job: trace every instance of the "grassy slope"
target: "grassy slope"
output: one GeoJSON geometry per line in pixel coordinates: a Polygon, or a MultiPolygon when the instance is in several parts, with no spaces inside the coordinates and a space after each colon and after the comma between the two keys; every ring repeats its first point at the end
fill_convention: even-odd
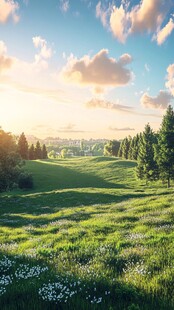
{"type": "MultiPolygon", "coordinates": [[[[173,295],[174,283],[174,259],[173,240],[174,194],[173,189],[167,190],[160,184],[147,187],[136,180],[134,170],[136,163],[121,161],[112,158],[96,157],[51,161],[45,161],[27,162],[27,168],[34,174],[35,186],[33,192],[19,192],[0,196],[0,245],[1,256],[0,265],[0,271],[2,275],[13,277],[11,284],[5,286],[6,292],[0,296],[0,309],[128,309],[174,309],[173,295]],[[77,293],[66,299],[69,293],[62,290],[63,297],[58,298],[63,302],[43,301],[37,291],[49,282],[54,283],[70,284],[76,280],[81,282],[74,289],[77,293]],[[27,268],[37,265],[50,267],[48,271],[38,271],[38,278],[34,275],[27,279],[27,268]],[[4,264],[5,259],[3,255],[7,255],[10,260],[4,264]],[[15,274],[17,267],[20,271],[15,274]],[[56,279],[56,273],[60,278],[56,279]]],[[[54,299],[56,294],[61,291],[60,286],[54,295],[52,286],[49,299],[54,299]]],[[[42,291],[42,296],[48,297],[47,291],[42,291]]],[[[0,295],[4,286],[0,281],[0,295]]],[[[73,283],[68,290],[72,291],[73,283]]]]}

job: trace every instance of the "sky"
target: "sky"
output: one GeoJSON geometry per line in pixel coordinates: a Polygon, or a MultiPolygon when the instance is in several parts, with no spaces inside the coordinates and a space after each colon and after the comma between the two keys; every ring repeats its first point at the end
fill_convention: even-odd
{"type": "Polygon", "coordinates": [[[174,0],[129,0],[92,0],[0,0],[0,125],[4,130],[17,134],[33,135],[39,138],[52,137],[79,139],[101,138],[106,139],[121,139],[129,135],[133,136],[137,133],[143,131],[145,125],[149,122],[154,131],[158,130],[167,106],[174,103],[174,0]]]}

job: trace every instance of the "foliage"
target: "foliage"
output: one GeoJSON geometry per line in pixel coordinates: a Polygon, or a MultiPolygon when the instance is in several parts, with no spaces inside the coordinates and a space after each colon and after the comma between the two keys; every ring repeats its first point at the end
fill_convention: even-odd
{"type": "Polygon", "coordinates": [[[34,185],[33,182],[33,178],[31,173],[26,172],[22,172],[19,177],[18,184],[19,188],[22,189],[32,189],[34,185]]]}
{"type": "Polygon", "coordinates": [[[45,144],[43,144],[42,149],[42,159],[47,159],[48,157],[47,150],[45,144]]]}
{"type": "Polygon", "coordinates": [[[174,176],[174,114],[173,107],[169,106],[163,118],[160,130],[159,129],[158,139],[158,143],[155,149],[155,157],[157,161],[159,168],[160,176],[163,180],[167,180],[168,184],[168,187],[170,187],[170,181],[174,176]]]}
{"type": "Polygon", "coordinates": [[[57,154],[56,154],[55,150],[51,150],[48,154],[48,158],[52,158],[53,159],[57,158],[57,154]]]}
{"type": "Polygon", "coordinates": [[[42,151],[41,146],[39,141],[37,141],[35,148],[35,159],[42,159],[42,151]]]}
{"type": "Polygon", "coordinates": [[[158,169],[157,164],[154,158],[154,145],[156,142],[156,137],[151,128],[149,124],[148,123],[145,127],[143,134],[142,132],[142,137],[139,144],[139,149],[137,165],[136,174],[137,172],[137,177],[141,179],[145,179],[147,183],[148,179],[150,181],[158,179],[158,169]]]}
{"type": "Polygon", "coordinates": [[[97,143],[93,145],[92,148],[92,152],[94,156],[102,156],[104,152],[104,143],[97,143]]]}
{"type": "Polygon", "coordinates": [[[0,191],[5,191],[11,189],[17,182],[20,172],[20,168],[22,164],[21,159],[18,153],[17,154],[17,149],[13,136],[9,133],[4,132],[1,128],[0,130],[0,191]]]}
{"type": "Polygon", "coordinates": [[[111,140],[113,141],[109,141],[104,147],[104,155],[107,156],[116,156],[118,155],[118,151],[120,146],[120,142],[116,140],[111,140]]]}
{"type": "Polygon", "coordinates": [[[27,160],[28,158],[28,143],[24,133],[22,133],[19,138],[18,143],[18,151],[22,159],[23,159],[27,160]]]}
{"type": "Polygon", "coordinates": [[[69,151],[65,148],[61,150],[61,156],[62,158],[66,158],[68,152],[69,151]]]}
{"type": "Polygon", "coordinates": [[[31,146],[29,148],[29,160],[34,160],[35,158],[35,149],[33,144],[31,144],[31,146]]]}

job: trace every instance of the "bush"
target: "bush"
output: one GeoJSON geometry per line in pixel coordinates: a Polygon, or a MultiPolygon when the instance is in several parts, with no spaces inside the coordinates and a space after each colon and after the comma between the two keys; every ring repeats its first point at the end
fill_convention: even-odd
{"type": "Polygon", "coordinates": [[[33,182],[33,178],[31,174],[27,172],[22,172],[24,173],[21,173],[18,181],[18,185],[20,189],[32,189],[34,185],[33,182]]]}

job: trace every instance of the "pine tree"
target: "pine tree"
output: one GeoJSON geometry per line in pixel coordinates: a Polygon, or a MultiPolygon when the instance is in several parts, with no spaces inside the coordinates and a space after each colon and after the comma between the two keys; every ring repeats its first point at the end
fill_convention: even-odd
{"type": "Polygon", "coordinates": [[[137,160],[138,156],[139,148],[139,143],[141,139],[141,137],[138,133],[135,137],[134,135],[133,142],[134,140],[134,145],[132,151],[132,158],[133,160],[137,160]]]}
{"type": "Polygon", "coordinates": [[[24,134],[25,133],[22,133],[19,138],[18,143],[18,151],[22,159],[23,159],[27,160],[28,158],[28,143],[26,138],[24,134]]]}
{"type": "Polygon", "coordinates": [[[42,159],[47,159],[48,157],[47,150],[45,144],[43,144],[42,149],[42,159]]]}
{"type": "Polygon", "coordinates": [[[132,139],[130,135],[128,138],[129,143],[128,158],[128,159],[132,160],[133,159],[132,156],[134,146],[134,142],[133,137],[132,139]]]}
{"type": "Polygon", "coordinates": [[[35,149],[35,159],[42,159],[42,150],[40,144],[40,143],[41,142],[37,141],[35,149]]]}
{"type": "Polygon", "coordinates": [[[129,141],[127,137],[123,140],[122,153],[122,158],[127,159],[128,159],[129,147],[129,141]]]}
{"type": "Polygon", "coordinates": [[[29,148],[29,158],[30,160],[34,160],[35,158],[35,151],[33,143],[29,148]]]}
{"type": "Polygon", "coordinates": [[[151,180],[156,180],[158,177],[158,171],[157,164],[154,158],[154,151],[155,135],[152,130],[149,124],[148,123],[145,127],[143,134],[142,132],[142,137],[140,141],[139,146],[138,160],[136,172],[137,172],[137,177],[141,179],[145,179],[146,181],[151,180]]]}
{"type": "Polygon", "coordinates": [[[118,152],[118,157],[122,157],[122,153],[123,145],[123,141],[121,141],[120,146],[118,152]]]}
{"type": "Polygon", "coordinates": [[[159,168],[160,177],[164,180],[167,180],[167,184],[169,188],[170,186],[170,182],[173,177],[174,179],[174,113],[173,109],[170,105],[167,109],[166,113],[163,118],[160,130],[159,129],[158,139],[158,143],[155,149],[155,157],[157,161],[159,168]]]}

